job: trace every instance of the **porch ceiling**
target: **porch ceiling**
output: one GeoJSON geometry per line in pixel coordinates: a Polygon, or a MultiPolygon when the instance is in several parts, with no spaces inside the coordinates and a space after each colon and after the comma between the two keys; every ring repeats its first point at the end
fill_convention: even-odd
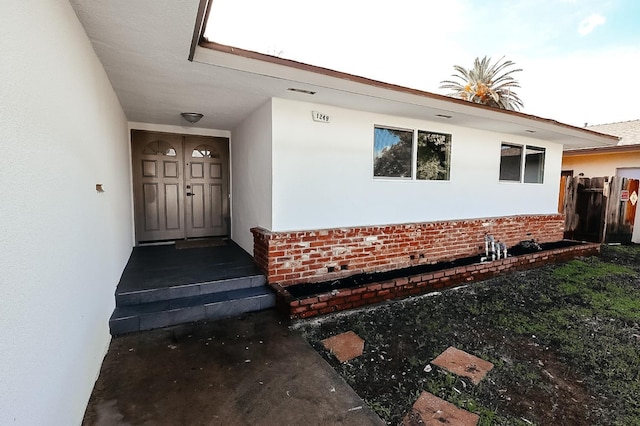
{"type": "Polygon", "coordinates": [[[231,130],[249,114],[272,97],[305,101],[385,114],[403,116],[434,121],[443,120],[447,123],[523,136],[530,136],[575,147],[615,145],[617,139],[591,131],[524,114],[503,112],[441,97],[361,79],[356,77],[307,66],[277,59],[271,62],[249,57],[236,49],[234,54],[223,46],[218,49],[197,47],[193,63],[188,58],[200,0],[190,0],[159,2],[155,0],[69,0],[83,25],[107,73],[129,121],[170,125],[231,130]],[[189,125],[178,114],[187,111],[204,113],[204,118],[195,125],[189,125]],[[291,87],[315,91],[315,96],[287,91],[291,87]],[[438,118],[438,113],[452,118],[438,118]]]}

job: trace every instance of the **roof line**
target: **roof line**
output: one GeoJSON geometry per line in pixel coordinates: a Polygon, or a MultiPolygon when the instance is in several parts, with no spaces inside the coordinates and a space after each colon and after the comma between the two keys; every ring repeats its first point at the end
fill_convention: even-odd
{"type": "Polygon", "coordinates": [[[634,119],[630,120],[624,120],[615,122],[596,124],[586,126],[589,128],[603,126],[615,125],[624,123],[628,123],[640,121],[640,119],[634,119]]]}
{"type": "Polygon", "coordinates": [[[629,152],[640,151],[640,144],[629,144],[627,145],[619,145],[603,147],[581,148],[574,149],[570,149],[563,151],[563,156],[575,156],[596,154],[609,153],[620,153],[629,152]]]}
{"type": "Polygon", "coordinates": [[[210,4],[209,0],[200,0],[199,3],[195,24],[189,51],[188,60],[192,63],[195,53],[196,47],[203,36],[208,20],[210,9],[210,4]]]}
{"type": "Polygon", "coordinates": [[[201,47],[246,58],[283,66],[299,70],[313,73],[393,91],[456,104],[478,109],[527,119],[593,135],[619,141],[620,137],[598,132],[582,127],[578,127],[563,123],[558,121],[516,111],[497,108],[420,90],[346,73],[323,67],[308,64],[293,60],[278,57],[240,48],[215,42],[202,38],[199,43],[201,47]]]}

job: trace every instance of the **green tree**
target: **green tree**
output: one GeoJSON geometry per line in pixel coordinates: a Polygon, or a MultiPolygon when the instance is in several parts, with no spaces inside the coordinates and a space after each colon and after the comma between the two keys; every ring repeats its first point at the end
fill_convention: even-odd
{"type": "Polygon", "coordinates": [[[490,57],[485,56],[483,59],[475,58],[473,67],[469,69],[454,64],[455,73],[451,77],[455,80],[443,80],[439,88],[452,90],[448,95],[472,102],[509,110],[520,110],[524,105],[513,89],[520,88],[519,82],[511,75],[523,69],[510,69],[515,63],[503,57],[492,65],[490,57]]]}
{"type": "Polygon", "coordinates": [[[417,179],[424,180],[449,180],[450,158],[450,135],[423,131],[419,131],[417,142],[417,179]]]}
{"type": "Polygon", "coordinates": [[[412,139],[412,132],[385,129],[386,132],[396,135],[399,139],[396,143],[383,149],[374,161],[374,176],[387,177],[411,177],[412,139]]]}

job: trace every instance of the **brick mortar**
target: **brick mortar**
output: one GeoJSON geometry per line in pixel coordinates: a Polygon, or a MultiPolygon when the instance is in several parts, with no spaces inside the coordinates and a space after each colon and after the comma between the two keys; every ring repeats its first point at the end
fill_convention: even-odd
{"type": "Polygon", "coordinates": [[[431,273],[398,278],[389,280],[371,283],[361,287],[337,290],[331,293],[324,293],[305,297],[301,299],[294,299],[285,287],[278,284],[272,285],[276,292],[277,306],[280,312],[291,319],[301,319],[378,303],[386,300],[403,298],[412,295],[416,295],[487,279],[506,273],[530,269],[542,266],[546,264],[565,261],[582,256],[597,255],[600,250],[600,244],[587,243],[582,245],[552,250],[478,264],[442,270],[443,274],[431,273]],[[447,276],[446,271],[454,271],[447,276]]]}
{"type": "Polygon", "coordinates": [[[271,284],[277,283],[284,287],[298,283],[322,281],[341,278],[360,273],[380,272],[428,263],[435,263],[479,254],[483,251],[484,237],[487,233],[511,247],[523,240],[533,239],[542,243],[562,240],[564,231],[564,214],[543,215],[527,215],[459,220],[311,230],[284,232],[273,232],[259,227],[250,229],[254,237],[254,259],[271,284]]]}

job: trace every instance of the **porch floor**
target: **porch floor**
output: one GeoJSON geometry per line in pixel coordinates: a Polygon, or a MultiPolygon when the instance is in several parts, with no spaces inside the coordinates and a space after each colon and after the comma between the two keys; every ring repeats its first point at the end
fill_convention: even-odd
{"type": "Polygon", "coordinates": [[[117,287],[116,295],[136,291],[174,287],[175,286],[217,281],[261,275],[261,271],[255,264],[252,257],[233,241],[227,240],[223,245],[208,247],[177,249],[175,245],[138,246],[134,248],[117,287]]]}
{"type": "Polygon", "coordinates": [[[175,325],[194,321],[220,319],[271,308],[275,306],[275,296],[266,283],[266,279],[254,262],[252,257],[230,239],[213,246],[205,247],[194,247],[189,243],[190,248],[178,249],[175,244],[135,247],[115,292],[116,307],[109,321],[111,333],[117,335],[175,325]]]}

